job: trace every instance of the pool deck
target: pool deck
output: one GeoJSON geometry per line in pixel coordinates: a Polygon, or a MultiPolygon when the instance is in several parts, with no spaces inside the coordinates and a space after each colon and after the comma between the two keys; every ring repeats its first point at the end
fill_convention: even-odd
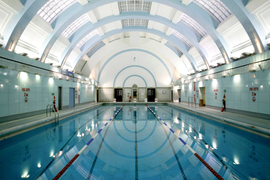
{"type": "Polygon", "coordinates": [[[181,103],[177,102],[178,103],[169,102],[168,105],[176,108],[186,110],[191,112],[202,116],[209,117],[217,121],[230,125],[234,126],[239,128],[239,127],[256,132],[260,135],[262,135],[268,138],[270,138],[270,120],[268,119],[259,118],[245,115],[236,113],[229,112],[223,111],[225,112],[221,112],[221,110],[205,107],[201,107],[197,106],[196,108],[194,107],[190,107],[189,108],[188,103],[182,102],[181,103]]]}
{"type": "MultiPolygon", "coordinates": [[[[54,123],[55,121],[55,116],[53,112],[52,111],[51,116],[46,117],[46,114],[44,109],[44,114],[37,115],[35,116],[31,116],[26,118],[18,119],[6,122],[0,123],[0,140],[5,139],[14,135],[30,130],[30,129],[45,125],[45,124],[54,123]]],[[[91,102],[93,103],[88,103],[81,105],[75,104],[77,105],[73,108],[68,108],[63,110],[59,110],[59,119],[72,115],[95,108],[100,106],[104,103],[95,103],[91,102]]]]}
{"type": "MultiPolygon", "coordinates": [[[[198,115],[204,116],[223,123],[239,128],[244,129],[263,136],[270,139],[270,120],[266,119],[248,116],[246,115],[229,112],[222,112],[218,110],[206,107],[189,107],[187,103],[183,102],[179,103],[167,102],[157,103],[147,103],[152,105],[157,104],[161,104],[165,103],[172,107],[188,111],[194,113],[198,115]]],[[[29,130],[46,124],[53,123],[55,118],[53,112],[50,117],[46,117],[46,113],[35,116],[28,117],[26,118],[18,119],[7,122],[0,123],[0,140],[10,137],[29,130]]],[[[89,103],[81,105],[76,105],[76,107],[58,111],[60,120],[65,117],[101,106],[104,104],[110,104],[110,105],[114,104],[116,105],[124,103],[89,103]]],[[[125,103],[126,105],[130,104],[131,105],[137,104],[138,105],[142,105],[146,104],[142,102],[140,103],[125,103]]]]}

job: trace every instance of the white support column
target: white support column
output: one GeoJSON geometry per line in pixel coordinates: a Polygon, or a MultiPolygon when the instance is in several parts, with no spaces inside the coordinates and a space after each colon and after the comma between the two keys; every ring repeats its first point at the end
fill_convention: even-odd
{"type": "Polygon", "coordinates": [[[173,23],[176,24],[180,21],[183,15],[183,13],[179,11],[178,10],[172,20],[173,23]]]}
{"type": "Polygon", "coordinates": [[[98,27],[100,28],[97,28],[97,30],[100,36],[103,36],[104,35],[104,31],[103,31],[102,27],[98,27]]]}
{"type": "Polygon", "coordinates": [[[173,29],[169,27],[167,31],[166,30],[166,35],[170,36],[172,34],[173,30],[173,29]]]}
{"type": "Polygon", "coordinates": [[[88,0],[76,0],[83,5],[87,4],[88,2],[88,0]]]}
{"type": "Polygon", "coordinates": [[[154,22],[150,20],[149,19],[148,26],[147,28],[149,29],[152,29],[154,24],[154,22]]]}
{"type": "Polygon", "coordinates": [[[188,5],[194,0],[182,0],[182,3],[186,5],[188,5]]]}
{"type": "Polygon", "coordinates": [[[151,10],[150,11],[150,15],[156,15],[159,4],[155,2],[152,2],[151,10]]]}
{"type": "Polygon", "coordinates": [[[90,20],[93,24],[97,22],[97,19],[93,11],[89,11],[87,14],[90,20]]]}
{"type": "Polygon", "coordinates": [[[120,14],[118,6],[118,3],[116,2],[112,3],[111,2],[111,6],[114,16],[116,16],[120,14]]]}
{"type": "Polygon", "coordinates": [[[115,22],[117,27],[117,29],[122,29],[122,24],[120,20],[115,22]]]}
{"type": "Polygon", "coordinates": [[[167,40],[163,38],[162,37],[161,44],[165,45],[163,44],[167,43],[167,40]]]}

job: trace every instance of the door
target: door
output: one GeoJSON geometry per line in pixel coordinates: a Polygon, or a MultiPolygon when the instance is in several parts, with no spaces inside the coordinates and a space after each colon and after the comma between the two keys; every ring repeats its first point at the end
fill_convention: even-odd
{"type": "Polygon", "coordinates": [[[99,90],[97,90],[97,102],[99,102],[99,90]]]}
{"type": "Polygon", "coordinates": [[[177,92],[178,92],[179,102],[181,102],[181,89],[178,89],[177,92]]]}
{"type": "Polygon", "coordinates": [[[122,102],[123,98],[123,90],[121,89],[114,89],[114,97],[116,100],[116,102],[122,102]]]}
{"type": "Polygon", "coordinates": [[[58,110],[62,110],[62,87],[58,87],[58,110]]]}
{"type": "Polygon", "coordinates": [[[200,106],[205,106],[205,87],[200,87],[199,100],[200,98],[200,106]]]}
{"type": "Polygon", "coordinates": [[[69,105],[70,109],[71,107],[75,107],[75,88],[69,88],[69,105]]]}
{"type": "Polygon", "coordinates": [[[173,90],[171,90],[171,102],[173,102],[173,90]]]}
{"type": "Polygon", "coordinates": [[[155,102],[155,89],[147,89],[147,96],[148,102],[155,102]]]}
{"type": "Polygon", "coordinates": [[[136,98],[137,98],[137,89],[133,89],[133,99],[136,98]]]}

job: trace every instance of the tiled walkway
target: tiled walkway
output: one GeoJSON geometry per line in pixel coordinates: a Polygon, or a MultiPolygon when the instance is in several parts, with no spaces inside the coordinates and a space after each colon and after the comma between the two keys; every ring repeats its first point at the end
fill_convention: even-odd
{"type": "MultiPolygon", "coordinates": [[[[46,117],[46,113],[21,119],[11,121],[2,123],[0,123],[0,140],[4,138],[3,137],[9,134],[14,132],[18,132],[25,129],[46,123],[55,119],[54,113],[52,111],[51,116],[46,117]]],[[[88,104],[78,105],[74,108],[71,108],[59,111],[59,118],[69,115],[79,112],[97,107],[102,105],[102,103],[86,103],[88,104]]]]}
{"type": "Polygon", "coordinates": [[[191,111],[200,115],[209,116],[216,119],[228,124],[232,124],[250,129],[264,134],[268,134],[270,138],[270,120],[268,119],[258,118],[240,114],[229,112],[223,111],[225,112],[221,112],[221,110],[211,109],[213,108],[202,107],[196,106],[196,109],[193,105],[193,107],[189,107],[187,103],[183,102],[179,103],[175,103],[167,103],[170,105],[174,107],[191,111]]]}

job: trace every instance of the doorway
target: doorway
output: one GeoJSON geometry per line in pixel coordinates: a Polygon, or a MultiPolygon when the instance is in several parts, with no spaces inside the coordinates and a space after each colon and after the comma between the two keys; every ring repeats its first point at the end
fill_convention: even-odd
{"type": "Polygon", "coordinates": [[[123,100],[123,89],[114,89],[114,97],[116,100],[116,102],[122,102],[123,100]]]}
{"type": "Polygon", "coordinates": [[[147,98],[148,102],[155,102],[155,89],[153,88],[149,89],[151,88],[147,89],[147,98]]]}
{"type": "Polygon", "coordinates": [[[132,92],[131,92],[133,100],[132,101],[136,98],[137,100],[138,92],[138,87],[135,83],[132,87],[132,92]]]}
{"type": "Polygon", "coordinates": [[[181,102],[181,89],[177,89],[178,96],[179,98],[179,102],[181,102]]]}
{"type": "Polygon", "coordinates": [[[69,88],[69,105],[70,109],[71,107],[75,107],[75,88],[69,88]]]}
{"type": "Polygon", "coordinates": [[[205,106],[205,87],[200,87],[199,100],[200,98],[200,106],[205,106]]]}
{"type": "Polygon", "coordinates": [[[62,110],[62,87],[59,86],[58,89],[58,110],[62,110]]]}
{"type": "Polygon", "coordinates": [[[96,98],[98,103],[99,101],[99,90],[97,88],[97,97],[96,98]]]}

